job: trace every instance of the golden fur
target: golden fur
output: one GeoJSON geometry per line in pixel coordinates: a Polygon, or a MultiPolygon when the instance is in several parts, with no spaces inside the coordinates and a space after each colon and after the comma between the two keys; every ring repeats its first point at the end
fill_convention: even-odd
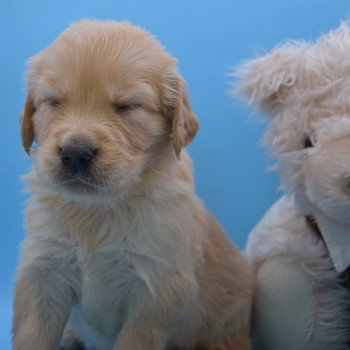
{"type": "Polygon", "coordinates": [[[65,346],[74,343],[73,333],[90,349],[104,350],[173,349],[250,349],[249,322],[253,284],[251,269],[239,252],[235,249],[195,194],[190,159],[183,149],[195,136],[198,124],[189,104],[184,82],[177,72],[174,61],[154,38],[142,30],[127,23],[84,21],[69,27],[55,42],[32,59],[28,76],[28,94],[22,120],[22,136],[24,148],[32,155],[35,165],[26,179],[32,194],[26,212],[26,231],[16,283],[13,337],[15,350],[53,350],[58,346],[65,327],[66,331],[62,341],[65,346]],[[65,172],[59,153],[65,144],[79,140],[87,143],[96,150],[90,170],[73,176],[65,172]],[[35,140],[37,147],[31,149],[35,140]]]}

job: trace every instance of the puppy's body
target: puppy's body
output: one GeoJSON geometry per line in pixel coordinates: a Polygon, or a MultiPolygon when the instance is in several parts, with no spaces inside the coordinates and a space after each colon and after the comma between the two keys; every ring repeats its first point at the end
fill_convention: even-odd
{"type": "Polygon", "coordinates": [[[154,39],[142,31],[127,24],[84,22],[71,28],[55,43],[34,60],[29,78],[29,93],[23,119],[22,135],[25,147],[29,147],[34,137],[39,146],[33,154],[36,168],[26,177],[32,194],[26,213],[27,236],[24,241],[16,288],[14,330],[14,349],[54,349],[58,344],[69,316],[68,328],[90,349],[167,349],[204,347],[210,349],[249,349],[249,315],[252,293],[252,275],[249,267],[195,195],[189,158],[183,150],[179,159],[175,156],[194,136],[197,126],[172,60],[154,39]],[[65,153],[67,146],[84,154],[84,159],[65,153]]]}
{"type": "MultiPolygon", "coordinates": [[[[28,256],[33,255],[33,248],[37,253],[55,262],[54,266],[62,268],[76,286],[79,304],[74,307],[70,323],[80,338],[99,349],[110,349],[133,309],[143,307],[147,308],[139,330],[148,329],[150,321],[161,327],[167,322],[172,323],[168,343],[179,348],[189,348],[197,343],[210,344],[217,337],[221,337],[226,326],[228,332],[247,331],[249,296],[246,289],[249,284],[249,271],[242,268],[244,262],[227,240],[215,222],[193,194],[193,187],[190,178],[180,178],[175,174],[166,176],[166,183],[161,188],[149,189],[147,196],[136,196],[113,208],[87,208],[79,203],[69,203],[54,195],[33,196],[27,211],[27,227],[34,226],[33,234],[25,238],[30,246],[28,256]],[[170,194],[163,189],[169,187],[178,189],[178,193],[170,194]],[[40,212],[42,220],[38,221],[38,215],[31,214],[40,212]],[[147,305],[151,299],[155,305],[147,305]],[[62,230],[62,223],[67,227],[62,230]],[[45,240],[39,237],[45,235],[45,240]]],[[[177,161],[179,168],[187,165],[177,161]]]]}

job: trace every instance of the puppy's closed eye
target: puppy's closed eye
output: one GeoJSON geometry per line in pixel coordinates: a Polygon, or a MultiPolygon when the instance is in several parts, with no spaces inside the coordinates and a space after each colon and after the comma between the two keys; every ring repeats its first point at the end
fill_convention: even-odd
{"type": "Polygon", "coordinates": [[[137,109],[142,107],[142,105],[138,103],[115,103],[114,106],[114,111],[119,115],[125,115],[133,110],[137,109]]]}
{"type": "Polygon", "coordinates": [[[146,102],[145,98],[142,94],[138,93],[136,93],[126,98],[117,98],[114,103],[113,105],[115,113],[122,116],[126,115],[132,111],[145,107],[146,107],[146,102]]]}
{"type": "Polygon", "coordinates": [[[42,102],[50,107],[55,108],[55,109],[61,107],[62,103],[62,100],[60,98],[53,96],[48,96],[44,98],[42,102]]]}

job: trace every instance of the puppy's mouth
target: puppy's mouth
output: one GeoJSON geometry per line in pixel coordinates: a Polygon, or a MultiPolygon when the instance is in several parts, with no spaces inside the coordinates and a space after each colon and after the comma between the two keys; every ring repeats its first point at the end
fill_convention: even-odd
{"type": "Polygon", "coordinates": [[[96,178],[92,176],[87,176],[87,174],[78,174],[70,175],[72,174],[67,174],[63,171],[58,171],[53,174],[47,178],[41,174],[40,170],[37,169],[40,177],[48,186],[58,192],[65,190],[77,194],[91,194],[104,192],[108,191],[108,186],[103,181],[96,178]]]}
{"type": "Polygon", "coordinates": [[[92,182],[91,180],[86,180],[83,178],[79,176],[75,176],[69,179],[66,179],[60,182],[60,187],[62,186],[71,191],[71,192],[80,193],[90,193],[99,192],[103,191],[104,187],[105,186],[102,186],[96,182],[92,182]]]}

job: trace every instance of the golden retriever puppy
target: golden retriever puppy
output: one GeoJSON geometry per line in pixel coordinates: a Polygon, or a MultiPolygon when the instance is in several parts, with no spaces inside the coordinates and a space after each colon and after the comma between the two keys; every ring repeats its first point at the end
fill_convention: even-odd
{"type": "Polygon", "coordinates": [[[26,177],[32,195],[26,211],[26,232],[16,282],[14,310],[13,341],[15,350],[52,350],[57,348],[66,326],[61,347],[74,346],[73,335],[89,349],[105,350],[220,349],[250,349],[249,321],[253,283],[251,268],[230,242],[195,194],[190,159],[183,149],[195,136],[198,124],[189,104],[184,82],[177,71],[174,60],[153,37],[144,31],[127,23],[84,21],[69,27],[53,44],[31,59],[28,77],[28,94],[22,118],[22,143],[34,160],[33,170],[26,177]]]}

